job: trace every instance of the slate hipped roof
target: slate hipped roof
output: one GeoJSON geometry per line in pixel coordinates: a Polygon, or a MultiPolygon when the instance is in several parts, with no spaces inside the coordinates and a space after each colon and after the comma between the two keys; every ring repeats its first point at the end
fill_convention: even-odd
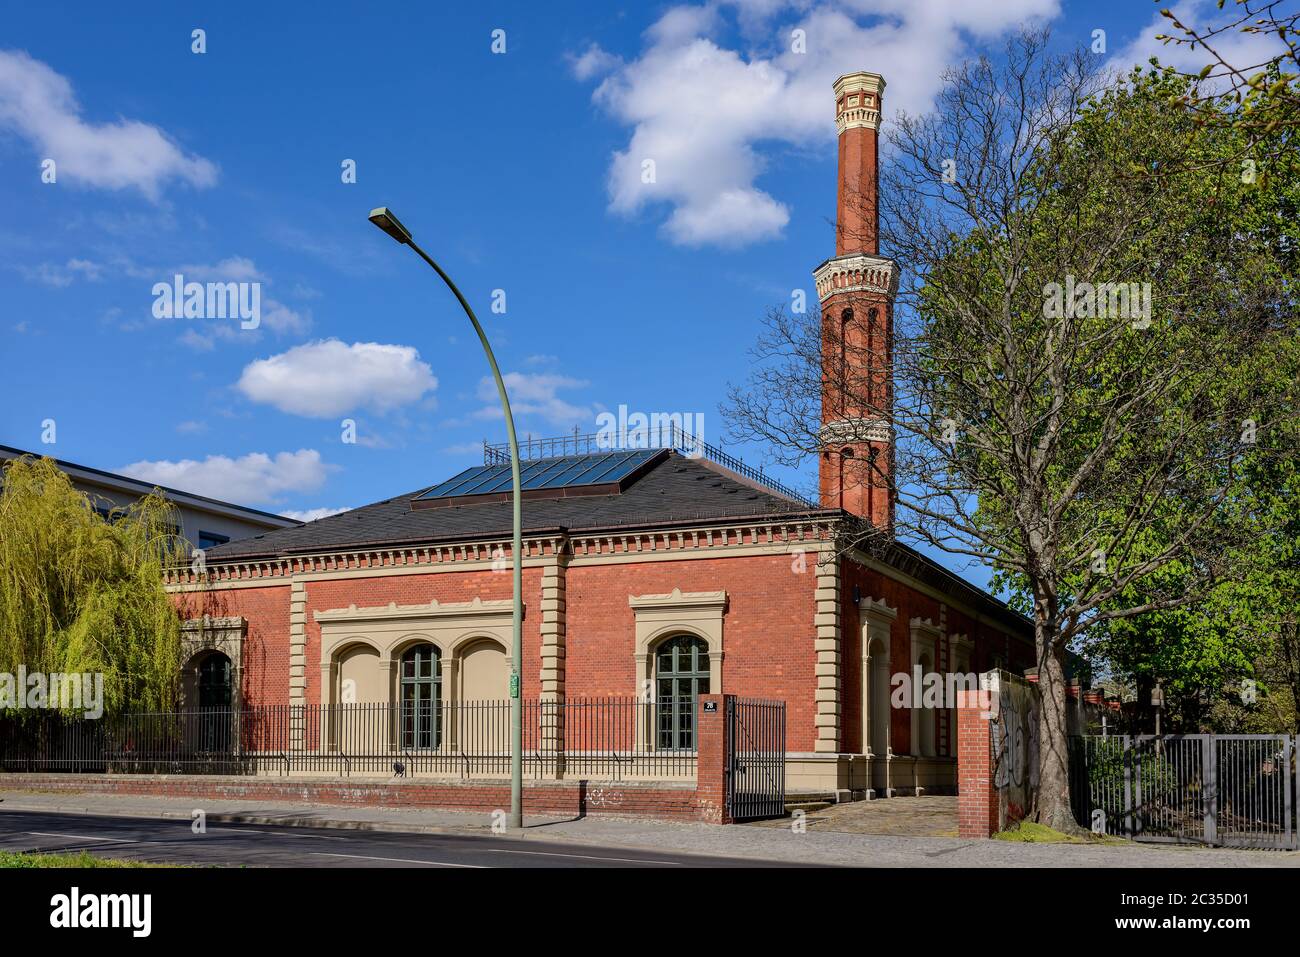
{"type": "MultiPolygon", "coordinates": [[[[543,533],[578,533],[712,522],[722,524],[813,517],[836,519],[848,517],[842,510],[812,508],[807,503],[774,490],[703,457],[693,458],[672,450],[618,494],[547,498],[523,501],[523,532],[526,537],[543,533]]],[[[412,501],[433,487],[428,486],[398,496],[296,527],[269,532],[206,550],[208,563],[249,561],[356,548],[420,545],[506,537],[513,531],[510,501],[490,501],[433,508],[412,508],[412,501]]],[[[917,550],[896,541],[880,544],[878,558],[882,563],[914,577],[947,594],[958,596],[1018,632],[1032,627],[1028,619],[917,550]]]]}
{"type": "MultiPolygon", "coordinates": [[[[810,509],[807,504],[762,486],[704,458],[690,458],[673,450],[619,494],[528,500],[523,503],[524,535],[553,530],[589,530],[784,515],[838,514],[833,510],[810,509]]],[[[510,501],[492,501],[430,509],[412,508],[412,500],[426,491],[427,487],[291,529],[279,530],[222,545],[204,553],[209,562],[276,557],[353,547],[427,543],[508,536],[513,526],[510,501]]]]}

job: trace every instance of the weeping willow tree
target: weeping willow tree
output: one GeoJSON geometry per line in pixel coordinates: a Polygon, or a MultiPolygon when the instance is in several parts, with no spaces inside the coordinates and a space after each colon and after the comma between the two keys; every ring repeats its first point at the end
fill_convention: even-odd
{"type": "Polygon", "coordinates": [[[50,459],[22,458],[5,465],[0,493],[0,671],[16,675],[21,665],[31,673],[103,673],[103,703],[106,714],[128,710],[166,710],[173,704],[179,665],[179,618],[162,584],[164,567],[182,559],[184,547],[172,505],[154,494],[129,507],[117,509],[106,520],[50,459]]]}

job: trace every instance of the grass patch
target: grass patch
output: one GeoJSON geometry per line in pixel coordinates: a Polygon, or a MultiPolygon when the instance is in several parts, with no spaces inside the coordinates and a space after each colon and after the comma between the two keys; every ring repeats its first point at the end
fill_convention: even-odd
{"type": "Polygon", "coordinates": [[[1072,844],[1087,843],[1084,839],[1069,835],[1041,824],[1030,821],[1022,821],[1013,827],[993,835],[993,839],[1013,842],[1036,843],[1068,843],[1072,844]]]}
{"type": "Polygon", "coordinates": [[[134,861],[100,858],[86,852],[70,853],[37,853],[0,851],[0,868],[138,868],[165,867],[170,865],[134,861]]]}
{"type": "Polygon", "coordinates": [[[1097,835],[1089,832],[1082,835],[1071,835],[1032,821],[1022,821],[1013,827],[993,835],[993,839],[1013,842],[1055,844],[1095,844],[1114,845],[1131,843],[1125,839],[1107,835],[1097,835]]]}

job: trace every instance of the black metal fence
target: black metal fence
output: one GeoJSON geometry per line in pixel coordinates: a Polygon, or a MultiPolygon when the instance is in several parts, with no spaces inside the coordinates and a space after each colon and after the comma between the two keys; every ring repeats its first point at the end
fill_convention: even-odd
{"type": "MultiPolygon", "coordinates": [[[[399,704],[282,705],[117,715],[96,720],[66,719],[54,713],[0,721],[0,771],[237,774],[325,774],[383,776],[500,777],[510,772],[510,700],[399,704]]],[[[698,752],[694,738],[675,748],[661,747],[654,736],[659,705],[633,698],[571,698],[561,701],[523,700],[525,774],[535,777],[586,777],[619,780],[694,779],[698,752]]]]}
{"type": "Polygon", "coordinates": [[[1296,740],[1284,735],[1200,735],[1077,737],[1071,739],[1071,775],[1072,801],[1078,822],[1090,829],[1141,841],[1198,843],[1265,848],[1297,848],[1297,795],[1300,785],[1296,740]]]}
{"type": "Polygon", "coordinates": [[[726,720],[726,801],[732,818],[739,821],[783,816],[785,812],[785,702],[728,698],[726,720]]]}

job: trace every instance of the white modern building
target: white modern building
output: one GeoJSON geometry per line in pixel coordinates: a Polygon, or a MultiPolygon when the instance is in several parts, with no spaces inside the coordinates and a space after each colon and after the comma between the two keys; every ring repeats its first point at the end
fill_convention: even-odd
{"type": "Polygon", "coordinates": [[[0,469],[8,461],[26,456],[33,458],[49,457],[71,478],[74,487],[88,495],[98,511],[106,515],[113,509],[128,506],[156,489],[176,507],[180,518],[182,536],[195,547],[205,549],[279,529],[294,527],[303,523],[287,517],[214,499],[175,489],[157,486],[138,479],[45,456],[40,453],[0,445],[0,469]]]}

